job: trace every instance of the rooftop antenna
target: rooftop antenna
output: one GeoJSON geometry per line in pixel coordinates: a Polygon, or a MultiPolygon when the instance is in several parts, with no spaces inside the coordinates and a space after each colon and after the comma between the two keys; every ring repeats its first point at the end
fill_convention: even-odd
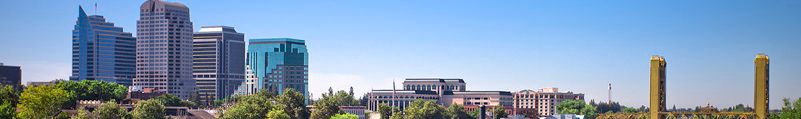
{"type": "Polygon", "coordinates": [[[94,4],[94,14],[97,15],[98,8],[97,10],[98,7],[97,4],[97,0],[94,4]]]}

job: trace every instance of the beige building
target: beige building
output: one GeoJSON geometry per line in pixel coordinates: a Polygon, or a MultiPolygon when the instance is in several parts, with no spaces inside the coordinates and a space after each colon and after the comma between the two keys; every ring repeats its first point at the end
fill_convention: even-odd
{"type": "Polygon", "coordinates": [[[512,93],[505,91],[466,91],[466,85],[463,79],[452,79],[430,78],[412,78],[404,80],[402,90],[373,90],[367,94],[369,98],[368,110],[375,111],[378,107],[378,105],[383,104],[403,109],[413,101],[419,99],[436,101],[444,106],[449,106],[452,104],[459,104],[464,106],[466,110],[471,111],[482,105],[490,107],[496,107],[500,106],[508,110],[507,112],[511,112],[513,101],[512,93]]]}
{"type": "Polygon", "coordinates": [[[579,93],[567,92],[559,92],[558,88],[548,87],[550,88],[542,88],[538,90],[522,90],[514,93],[514,100],[513,104],[514,108],[518,112],[527,110],[531,110],[535,111],[537,115],[544,116],[548,116],[556,114],[555,106],[561,102],[565,100],[584,100],[584,94],[579,93]]]}

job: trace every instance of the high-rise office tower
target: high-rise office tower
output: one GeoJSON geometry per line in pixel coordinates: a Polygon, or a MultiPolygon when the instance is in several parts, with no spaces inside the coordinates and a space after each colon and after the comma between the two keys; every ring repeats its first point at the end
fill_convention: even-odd
{"type": "Polygon", "coordinates": [[[9,85],[13,86],[14,89],[18,90],[22,90],[21,79],[22,73],[20,66],[13,66],[5,65],[2,63],[0,63],[0,84],[3,85],[9,85]]]}
{"type": "Polygon", "coordinates": [[[268,39],[250,39],[247,54],[248,59],[247,62],[258,79],[257,84],[259,90],[267,90],[277,94],[281,94],[285,88],[293,88],[303,93],[306,99],[308,99],[308,54],[304,40],[293,39],[289,38],[272,38],[268,39]]]}
{"type": "Polygon", "coordinates": [[[155,0],[147,0],[140,6],[140,18],[137,23],[136,77],[133,81],[133,85],[137,88],[152,88],[172,94],[184,99],[188,99],[194,92],[195,82],[192,76],[192,45],[193,28],[190,19],[189,10],[184,4],[155,0]]]}
{"type": "Polygon", "coordinates": [[[245,73],[245,47],[244,34],[236,32],[233,27],[223,26],[203,26],[198,32],[194,33],[193,40],[193,64],[192,68],[193,72],[193,76],[196,82],[196,88],[200,101],[209,104],[215,100],[220,100],[230,96],[234,93],[240,84],[244,81],[245,73]]]}
{"type": "Polygon", "coordinates": [[[665,85],[666,77],[666,62],[664,57],[654,55],[650,59],[650,99],[649,103],[650,107],[649,114],[651,119],[661,119],[665,116],[658,113],[666,111],[666,83],[665,85]]]}
{"type": "Polygon", "coordinates": [[[72,35],[72,74],[69,80],[98,80],[110,82],[115,82],[129,87],[135,75],[136,53],[136,40],[131,33],[123,32],[123,28],[119,27],[115,27],[113,23],[106,22],[104,16],[94,15],[88,16],[79,5],[79,13],[72,35]]]}
{"type": "Polygon", "coordinates": [[[769,59],[767,55],[763,54],[758,54],[754,60],[755,66],[755,83],[754,103],[755,107],[754,108],[757,118],[758,119],[766,119],[768,116],[769,102],[769,59]]]}

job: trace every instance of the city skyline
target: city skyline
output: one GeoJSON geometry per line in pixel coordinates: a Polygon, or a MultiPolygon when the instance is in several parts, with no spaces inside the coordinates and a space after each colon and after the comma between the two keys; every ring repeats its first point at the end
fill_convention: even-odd
{"type": "MultiPolygon", "coordinates": [[[[775,3],[732,1],[703,2],[693,1],[628,3],[624,4],[585,2],[566,3],[537,1],[533,2],[486,3],[457,1],[425,2],[367,2],[342,5],[330,2],[305,3],[264,1],[232,2],[213,2],[169,1],[183,3],[190,7],[195,29],[211,25],[230,25],[247,34],[245,39],[270,37],[286,37],[304,39],[312,52],[309,57],[309,92],[317,97],[331,86],[338,90],[345,90],[350,86],[357,88],[357,96],[371,89],[386,89],[391,87],[392,80],[399,81],[405,78],[428,77],[461,78],[474,83],[496,85],[471,85],[469,90],[500,90],[515,91],[548,87],[556,87],[586,94],[587,100],[606,101],[607,84],[611,82],[614,87],[612,98],[628,106],[647,105],[648,59],[651,55],[665,56],[671,66],[667,70],[667,106],[689,107],[700,106],[710,103],[718,107],[728,107],[740,103],[748,105],[754,101],[750,97],[753,92],[753,56],[758,53],[766,53],[772,57],[770,109],[778,109],[782,98],[798,98],[801,88],[793,85],[801,84],[800,63],[792,61],[801,58],[799,31],[801,16],[792,12],[801,10],[799,1],[782,1],[775,3]],[[259,5],[276,5],[272,8],[252,8],[259,5]],[[244,6],[219,9],[213,6],[244,6]],[[243,12],[235,14],[216,15],[216,13],[243,12]],[[437,9],[446,5],[453,6],[448,9],[437,9]],[[209,19],[214,17],[225,17],[229,19],[209,19]],[[419,9],[404,10],[413,6],[419,9]]],[[[44,2],[46,11],[58,11],[51,13],[26,8],[39,8],[33,2],[4,5],[12,11],[48,14],[43,16],[31,16],[2,13],[6,16],[15,16],[19,19],[8,19],[3,30],[16,40],[3,40],[0,61],[8,65],[22,66],[23,82],[52,80],[57,78],[66,79],[69,75],[69,30],[77,17],[73,10],[79,5],[71,2],[61,4],[44,2]],[[53,35],[31,36],[33,29],[10,23],[41,17],[46,21],[33,20],[29,23],[41,23],[31,27],[53,35]],[[36,47],[25,53],[38,54],[50,53],[54,56],[37,56],[17,52],[21,45],[41,43],[49,48],[36,47]]],[[[101,1],[98,14],[134,34],[139,1],[125,1],[115,2],[101,1]]],[[[81,5],[86,8],[95,2],[81,1],[81,5]]],[[[95,10],[86,9],[90,15],[95,10]]]]}

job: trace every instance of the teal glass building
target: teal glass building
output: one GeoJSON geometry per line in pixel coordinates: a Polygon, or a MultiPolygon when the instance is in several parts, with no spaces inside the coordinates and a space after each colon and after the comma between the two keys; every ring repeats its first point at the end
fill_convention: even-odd
{"type": "Polygon", "coordinates": [[[250,39],[247,52],[247,63],[253,71],[257,79],[256,90],[266,90],[280,95],[286,88],[293,88],[303,93],[306,98],[306,102],[308,102],[308,54],[304,39],[303,40],[288,38],[268,38],[266,39],[250,39]]]}

